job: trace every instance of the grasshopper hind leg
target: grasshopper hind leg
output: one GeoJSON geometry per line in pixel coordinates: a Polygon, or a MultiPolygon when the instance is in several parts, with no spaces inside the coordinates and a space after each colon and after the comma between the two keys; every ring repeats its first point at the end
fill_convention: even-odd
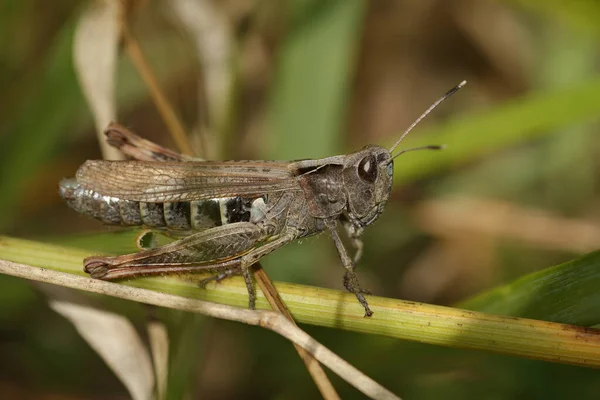
{"type": "Polygon", "coordinates": [[[197,286],[204,289],[209,283],[214,281],[218,283],[224,280],[233,276],[242,274],[240,268],[234,268],[230,268],[201,280],[197,284],[197,286]]]}
{"type": "Polygon", "coordinates": [[[211,271],[223,271],[204,280],[203,285],[214,280],[218,281],[233,275],[242,274],[249,294],[249,308],[255,309],[256,293],[249,268],[263,257],[295,239],[299,235],[297,230],[288,228],[277,238],[262,245],[267,235],[253,223],[242,222],[226,225],[197,233],[163,246],[131,254],[113,257],[109,256],[89,257],[84,260],[84,268],[92,277],[107,280],[130,278],[138,276],[211,271]]]}
{"type": "Polygon", "coordinates": [[[194,158],[180,154],[142,138],[132,132],[128,129],[116,123],[112,122],[104,131],[108,143],[119,150],[120,152],[133,159],[143,161],[155,161],[159,162],[172,161],[187,161],[194,160],[194,158]]]}
{"type": "Polygon", "coordinates": [[[137,253],[118,256],[99,256],[89,257],[84,260],[84,269],[94,278],[109,280],[128,278],[146,275],[158,275],[172,273],[180,273],[199,272],[209,270],[240,269],[240,256],[252,250],[264,237],[263,233],[256,225],[246,222],[239,222],[199,232],[163,246],[142,251],[137,253]]]}
{"type": "Polygon", "coordinates": [[[225,279],[229,278],[236,275],[242,275],[248,292],[249,300],[249,309],[255,309],[256,295],[255,289],[250,272],[248,268],[233,267],[226,270],[217,274],[215,274],[204,279],[197,283],[198,287],[205,289],[207,285],[211,282],[220,282],[225,279]]]}

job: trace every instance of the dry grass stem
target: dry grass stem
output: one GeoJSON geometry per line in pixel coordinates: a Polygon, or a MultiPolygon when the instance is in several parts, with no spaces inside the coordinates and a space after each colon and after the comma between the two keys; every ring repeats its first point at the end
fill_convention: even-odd
{"type": "MultiPolygon", "coordinates": [[[[324,399],[341,399],[319,363],[313,356],[297,344],[293,343],[299,355],[305,364],[320,392],[324,399]]],[[[261,289],[272,309],[280,313],[291,322],[296,324],[293,318],[275,287],[260,263],[253,265],[254,274],[261,289]]]]}
{"type": "Polygon", "coordinates": [[[0,273],[23,278],[120,298],[148,304],[203,314],[207,316],[259,326],[269,329],[281,335],[311,353],[316,359],[353,386],[366,395],[375,399],[398,399],[398,397],[358,370],[312,338],[279,313],[271,311],[249,310],[152,291],[60,272],[49,269],[0,260],[0,273]]]}
{"type": "Polygon", "coordinates": [[[163,119],[177,146],[181,153],[188,155],[193,155],[194,151],[189,141],[184,128],[174,109],[167,99],[162,89],[156,76],[145,57],[140,45],[134,35],[130,30],[126,13],[122,9],[121,18],[121,33],[124,43],[126,51],[147,87],[160,115],[163,119]]]}
{"type": "MultiPolygon", "coordinates": [[[[369,302],[375,314],[370,318],[363,318],[364,310],[351,293],[302,285],[277,282],[275,286],[298,322],[321,326],[379,335],[437,345],[481,350],[515,356],[596,368],[600,368],[600,330],[571,325],[524,318],[518,318],[369,295],[369,302]]],[[[0,236],[0,258],[16,262],[80,276],[85,274],[81,271],[82,259],[89,255],[89,251],[65,247],[39,242],[0,236]]],[[[179,277],[150,277],[123,281],[120,286],[136,287],[201,300],[243,307],[248,305],[248,295],[243,279],[235,277],[216,283],[209,284],[205,290],[199,290],[196,283],[183,280],[179,277]]],[[[558,274],[555,279],[567,279],[573,290],[590,290],[571,277],[579,271],[587,275],[586,282],[596,280],[595,267],[600,260],[600,253],[593,253],[585,258],[552,269],[558,274]]],[[[552,300],[534,290],[520,294],[529,302],[552,300]]],[[[570,307],[577,307],[577,302],[567,301],[564,309],[560,303],[555,305],[554,314],[570,313],[570,307]]],[[[269,306],[260,291],[257,297],[257,307],[265,309],[269,306]]],[[[539,282],[538,288],[555,288],[556,283],[539,282]]],[[[588,302],[585,306],[595,308],[588,302]]]]}
{"type": "Polygon", "coordinates": [[[438,236],[453,236],[457,234],[466,232],[478,235],[482,234],[494,237],[501,237],[553,250],[559,249],[579,253],[583,253],[596,250],[600,241],[600,230],[595,224],[582,220],[564,218],[551,213],[522,207],[516,204],[496,200],[469,198],[452,198],[425,202],[415,210],[414,216],[419,228],[438,236]]]}
{"type": "Polygon", "coordinates": [[[162,400],[167,399],[167,389],[169,366],[169,338],[167,328],[162,322],[153,320],[147,324],[147,329],[155,375],[156,381],[157,400],[162,400]]]}

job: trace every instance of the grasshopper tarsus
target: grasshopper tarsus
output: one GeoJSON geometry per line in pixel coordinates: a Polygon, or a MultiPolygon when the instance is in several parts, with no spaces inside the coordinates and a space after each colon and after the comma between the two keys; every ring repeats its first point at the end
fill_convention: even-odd
{"type": "Polygon", "coordinates": [[[359,289],[359,291],[355,292],[353,292],[361,305],[362,305],[365,311],[365,317],[370,317],[373,315],[373,311],[370,308],[366,299],[364,295],[365,291],[359,289]]]}
{"type": "Polygon", "coordinates": [[[365,290],[361,288],[359,283],[358,278],[354,270],[349,270],[345,273],[343,282],[346,289],[350,292],[354,294],[359,302],[365,310],[365,317],[369,317],[373,315],[373,314],[364,295],[371,295],[370,291],[365,290]]]}

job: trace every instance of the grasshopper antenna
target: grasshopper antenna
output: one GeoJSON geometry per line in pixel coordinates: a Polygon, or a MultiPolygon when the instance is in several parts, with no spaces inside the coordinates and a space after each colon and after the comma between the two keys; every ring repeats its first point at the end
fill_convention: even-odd
{"type": "Polygon", "coordinates": [[[388,163],[390,162],[402,154],[413,151],[422,150],[443,150],[445,147],[445,145],[424,145],[426,146],[421,146],[402,150],[400,151],[396,154],[392,156],[388,163]]]}
{"type": "MultiPolygon", "coordinates": [[[[417,118],[401,136],[393,145],[390,149],[391,154],[395,149],[411,130],[423,119],[441,103],[459,90],[467,83],[465,79],[457,85],[447,92],[431,105],[421,116],[417,118]]],[[[392,157],[394,158],[403,153],[407,151],[426,149],[433,149],[437,150],[443,148],[440,146],[426,146],[422,147],[416,148],[402,151],[392,157]]]]}

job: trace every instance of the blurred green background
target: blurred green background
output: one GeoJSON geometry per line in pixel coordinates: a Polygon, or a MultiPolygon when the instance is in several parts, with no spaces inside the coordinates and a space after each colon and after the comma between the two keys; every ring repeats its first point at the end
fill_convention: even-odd
{"type": "MultiPolygon", "coordinates": [[[[135,1],[133,28],[167,95],[197,146],[210,156],[229,159],[300,159],[342,154],[371,143],[390,146],[402,131],[441,94],[465,78],[469,84],[420,124],[403,143],[404,148],[425,144],[446,144],[444,152],[414,152],[399,157],[395,164],[395,188],[384,215],[365,232],[365,253],[358,270],[363,285],[378,295],[450,306],[480,292],[595,250],[600,242],[598,117],[600,113],[600,2],[462,0],[458,1],[258,0],[198,1],[220,18],[203,20],[202,36],[183,27],[168,1],[135,1]],[[225,62],[210,62],[222,48],[207,46],[199,52],[196,40],[217,35],[223,28],[230,55],[225,62]],[[214,94],[223,74],[231,83],[231,89],[214,94]]],[[[0,233],[76,245],[82,233],[113,231],[68,209],[58,197],[57,181],[72,175],[84,160],[101,158],[92,117],[77,80],[72,53],[75,26],[88,2],[61,0],[56,2],[4,0],[0,1],[0,233]]],[[[594,370],[455,349],[449,349],[304,325],[304,330],[404,399],[465,398],[600,398],[600,379],[594,370]]],[[[125,389],[67,321],[49,309],[43,295],[25,281],[0,275],[0,391],[2,398],[65,399],[128,398],[125,389]]],[[[171,398],[266,398],[317,398],[319,394],[291,345],[269,331],[162,310],[172,335],[172,374],[181,370],[179,387],[172,386],[171,398]]],[[[324,235],[285,247],[263,261],[272,279],[341,289],[343,272],[332,242],[324,235]]],[[[132,63],[122,54],[117,67],[117,120],[145,138],[176,148],[132,63]]],[[[344,399],[362,396],[336,376],[331,378],[344,399]]]]}

